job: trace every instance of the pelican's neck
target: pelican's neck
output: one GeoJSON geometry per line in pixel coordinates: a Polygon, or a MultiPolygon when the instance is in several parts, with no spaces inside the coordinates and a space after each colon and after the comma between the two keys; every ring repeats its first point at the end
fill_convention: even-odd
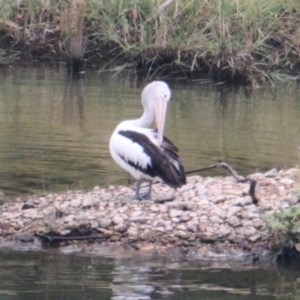
{"type": "Polygon", "coordinates": [[[143,128],[148,127],[150,126],[154,119],[154,111],[152,112],[149,110],[144,109],[143,115],[139,118],[137,119],[129,120],[122,122],[132,126],[141,127],[143,128]]]}

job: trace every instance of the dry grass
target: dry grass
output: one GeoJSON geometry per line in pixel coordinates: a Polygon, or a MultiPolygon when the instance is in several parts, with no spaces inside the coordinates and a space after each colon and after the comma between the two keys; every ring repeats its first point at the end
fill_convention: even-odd
{"type": "Polygon", "coordinates": [[[252,83],[268,81],[285,80],[288,74],[294,74],[300,67],[300,1],[290,0],[175,0],[163,11],[159,6],[165,1],[151,0],[71,0],[67,1],[51,0],[6,0],[0,7],[0,45],[9,45],[10,49],[25,49],[32,55],[48,55],[59,56],[63,53],[69,59],[83,56],[89,59],[104,57],[113,60],[120,57],[135,64],[137,68],[146,69],[150,72],[180,72],[187,76],[198,73],[212,74],[216,79],[230,81],[238,80],[252,83]]]}

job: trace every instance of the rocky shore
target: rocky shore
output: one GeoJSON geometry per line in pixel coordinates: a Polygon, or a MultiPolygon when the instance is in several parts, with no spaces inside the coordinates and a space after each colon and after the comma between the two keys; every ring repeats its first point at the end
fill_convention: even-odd
{"type": "Polygon", "coordinates": [[[299,186],[299,169],[291,169],[278,171],[274,169],[266,173],[258,173],[248,176],[257,182],[255,190],[256,204],[249,194],[249,182],[239,183],[232,177],[207,177],[193,176],[189,177],[186,185],[176,191],[162,184],[154,184],[152,200],[137,201],[127,199],[133,192],[132,187],[116,186],[110,186],[104,189],[97,187],[90,191],[70,191],[63,193],[21,197],[12,202],[4,203],[0,208],[0,246],[4,247],[13,243],[44,245],[48,246],[57,245],[84,245],[88,247],[113,245],[119,247],[131,248],[136,250],[153,249],[178,249],[187,255],[204,256],[213,253],[217,255],[230,255],[247,254],[252,256],[254,260],[258,256],[268,255],[272,250],[269,230],[266,222],[267,216],[280,209],[285,209],[297,204],[299,200],[296,191],[299,186]]]}

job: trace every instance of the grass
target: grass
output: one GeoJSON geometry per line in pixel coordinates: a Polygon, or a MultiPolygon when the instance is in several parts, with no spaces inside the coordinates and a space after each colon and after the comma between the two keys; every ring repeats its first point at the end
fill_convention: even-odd
{"type": "Polygon", "coordinates": [[[167,72],[178,73],[188,76],[195,74],[211,74],[214,79],[228,81],[242,81],[255,85],[262,82],[272,83],[278,80],[286,80],[288,76],[295,74],[300,66],[300,2],[292,0],[173,0],[169,6],[162,10],[159,6],[165,1],[151,0],[70,0],[69,2],[61,0],[4,0],[0,7],[0,47],[12,50],[21,50],[28,55],[40,57],[44,55],[71,58],[75,56],[92,60],[102,58],[114,61],[118,60],[134,63],[137,69],[143,69],[154,75],[167,72]]]}

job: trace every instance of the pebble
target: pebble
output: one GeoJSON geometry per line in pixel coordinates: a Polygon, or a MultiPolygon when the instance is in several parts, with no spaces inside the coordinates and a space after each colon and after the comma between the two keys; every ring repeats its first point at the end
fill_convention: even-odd
{"type": "Polygon", "coordinates": [[[78,207],[81,206],[82,202],[82,199],[80,198],[76,199],[72,199],[70,203],[70,205],[74,207],[78,207]]]}
{"type": "Polygon", "coordinates": [[[227,220],[228,219],[232,217],[233,216],[237,215],[239,211],[240,212],[242,209],[242,208],[238,206],[233,206],[235,207],[230,207],[226,215],[227,220]]]}
{"type": "Polygon", "coordinates": [[[133,212],[130,216],[131,218],[135,218],[140,216],[144,214],[143,213],[141,210],[137,210],[133,212]]]}
{"type": "Polygon", "coordinates": [[[190,221],[186,223],[186,227],[189,231],[193,232],[197,232],[198,226],[198,222],[196,221],[190,221]]]}
{"type": "Polygon", "coordinates": [[[99,226],[102,228],[108,228],[112,223],[112,221],[110,219],[104,218],[100,220],[99,221],[99,226]]]}
{"type": "Polygon", "coordinates": [[[127,230],[127,234],[130,236],[137,236],[139,233],[139,231],[137,227],[133,226],[129,227],[127,230]]]}
{"type": "Polygon", "coordinates": [[[118,214],[116,215],[112,218],[112,220],[115,225],[119,224],[123,224],[124,223],[124,219],[119,215],[118,214]]]}
{"type": "Polygon", "coordinates": [[[118,223],[115,227],[114,225],[114,230],[118,232],[121,232],[122,233],[126,231],[127,227],[128,226],[124,223],[118,223]]]}

